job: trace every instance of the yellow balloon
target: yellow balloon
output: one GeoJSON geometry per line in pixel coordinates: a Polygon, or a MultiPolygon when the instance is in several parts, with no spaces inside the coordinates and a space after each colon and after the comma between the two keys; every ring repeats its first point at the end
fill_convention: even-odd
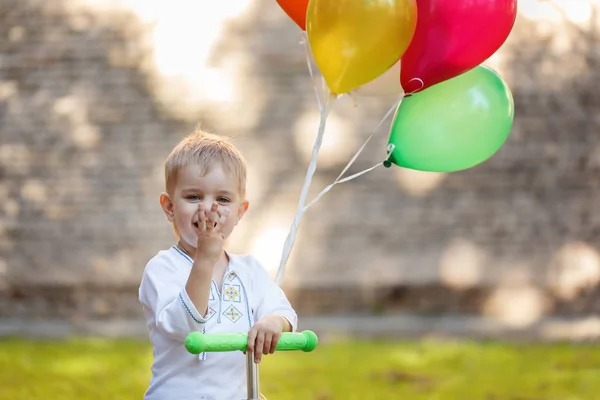
{"type": "Polygon", "coordinates": [[[310,0],[307,9],[306,31],[315,61],[329,88],[333,94],[344,94],[380,76],[394,65],[406,51],[414,35],[417,19],[417,9],[416,0],[310,0]]]}

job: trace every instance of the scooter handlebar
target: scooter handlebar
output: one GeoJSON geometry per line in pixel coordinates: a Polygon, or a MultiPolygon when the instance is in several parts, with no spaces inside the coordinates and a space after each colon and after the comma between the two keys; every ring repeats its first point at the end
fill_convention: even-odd
{"type": "MultiPolygon", "coordinates": [[[[200,332],[192,332],[186,337],[185,344],[186,349],[192,354],[198,354],[204,352],[219,352],[244,351],[247,349],[248,335],[243,333],[235,334],[203,334],[200,332]]],[[[287,351],[300,350],[306,352],[314,351],[318,344],[318,338],[316,334],[308,329],[301,332],[285,332],[281,334],[276,347],[276,351],[287,351]]]]}

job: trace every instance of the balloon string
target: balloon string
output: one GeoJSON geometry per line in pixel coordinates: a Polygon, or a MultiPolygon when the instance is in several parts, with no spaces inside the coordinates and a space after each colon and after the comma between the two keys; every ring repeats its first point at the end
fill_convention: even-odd
{"type": "MultiPolygon", "coordinates": [[[[384,162],[379,163],[374,166],[343,179],[341,179],[342,177],[353,164],[371,139],[378,131],[378,129],[383,123],[392,113],[398,106],[402,99],[400,99],[390,108],[374,129],[374,131],[365,141],[335,180],[335,181],[322,190],[303,210],[305,212],[325,194],[333,188],[337,184],[346,182],[371,171],[383,163],[384,162]]],[[[391,153],[388,151],[388,159],[391,153]]]]}
{"type": "Polygon", "coordinates": [[[337,184],[346,182],[356,178],[369,172],[382,165],[383,165],[383,161],[373,166],[340,180],[336,180],[325,188],[308,204],[304,208],[303,212],[305,212],[325,194],[333,188],[337,184]]]}
{"type": "Polygon", "coordinates": [[[282,279],[288,259],[294,244],[297,230],[301,221],[304,210],[304,206],[312,178],[316,169],[319,151],[321,147],[327,119],[329,113],[337,96],[331,93],[328,97],[324,107],[321,111],[321,116],[317,136],[313,146],[312,155],[300,196],[297,211],[283,248],[281,261],[276,274],[276,282],[278,286],[282,279]]]}
{"type": "MultiPolygon", "coordinates": [[[[385,162],[381,162],[363,171],[354,174],[341,180],[341,178],[356,160],[381,125],[389,116],[398,105],[402,99],[398,100],[390,109],[375,128],[375,132],[370,135],[365,142],[342,171],[336,180],[315,197],[306,207],[304,206],[312,178],[316,169],[318,157],[321,146],[326,125],[326,121],[335,99],[341,96],[330,93],[323,108],[319,89],[318,89],[312,67],[309,44],[305,32],[301,33],[301,43],[304,44],[306,60],[309,72],[313,85],[315,95],[321,117],[318,132],[315,141],[310,162],[302,189],[296,214],[285,241],[279,266],[276,275],[275,283],[279,285],[282,280],[287,262],[295,241],[297,231],[304,212],[317,201],[336,184],[346,182],[373,170],[385,162]]],[[[327,89],[322,81],[323,91],[327,91],[327,89]]],[[[390,158],[391,152],[388,148],[388,156],[386,160],[390,158]]]]}
{"type": "Polygon", "coordinates": [[[301,36],[301,42],[304,46],[306,60],[308,68],[309,73],[313,84],[313,87],[319,111],[322,112],[322,103],[319,89],[318,89],[315,76],[314,76],[311,59],[311,54],[308,39],[305,31],[302,31],[301,36]]]}

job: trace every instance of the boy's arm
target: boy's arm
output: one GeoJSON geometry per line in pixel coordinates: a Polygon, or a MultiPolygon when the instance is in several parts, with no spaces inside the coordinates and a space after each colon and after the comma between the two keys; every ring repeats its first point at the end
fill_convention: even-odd
{"type": "MultiPolygon", "coordinates": [[[[201,295],[196,291],[190,295],[186,287],[186,276],[178,270],[176,266],[166,260],[153,260],[146,267],[139,291],[139,300],[146,310],[154,316],[154,323],[159,330],[172,339],[184,342],[189,333],[195,331],[202,331],[207,321],[204,317],[206,313],[206,307],[200,313],[192,299],[201,295]]],[[[209,295],[205,296],[207,303],[209,295]]]]}
{"type": "Polygon", "coordinates": [[[194,263],[186,284],[185,289],[188,294],[190,299],[197,310],[201,311],[202,316],[206,316],[208,309],[208,303],[210,295],[210,287],[212,283],[213,265],[209,262],[202,259],[198,259],[194,263]]]}
{"type": "Polygon", "coordinates": [[[282,330],[282,332],[292,332],[293,327],[289,320],[285,317],[281,315],[277,314],[271,314],[262,318],[274,318],[278,319],[281,324],[282,330]]]}
{"type": "Polygon", "coordinates": [[[213,202],[209,210],[205,211],[203,203],[199,203],[197,214],[198,220],[197,225],[205,228],[199,230],[196,249],[196,253],[190,274],[186,283],[185,289],[196,309],[200,311],[204,317],[208,310],[208,304],[213,273],[214,268],[219,258],[223,253],[223,245],[224,237],[221,232],[221,227],[229,214],[229,210],[219,211],[219,206],[217,202],[213,202]]]}

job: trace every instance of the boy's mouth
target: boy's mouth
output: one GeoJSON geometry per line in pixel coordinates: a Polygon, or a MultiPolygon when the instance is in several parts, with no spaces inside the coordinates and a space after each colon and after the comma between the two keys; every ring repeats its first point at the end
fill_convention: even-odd
{"type": "MultiPolygon", "coordinates": [[[[197,221],[192,223],[195,228],[198,229],[199,229],[199,225],[197,221]]],[[[215,228],[217,226],[217,222],[215,222],[214,225],[215,228]]]]}

